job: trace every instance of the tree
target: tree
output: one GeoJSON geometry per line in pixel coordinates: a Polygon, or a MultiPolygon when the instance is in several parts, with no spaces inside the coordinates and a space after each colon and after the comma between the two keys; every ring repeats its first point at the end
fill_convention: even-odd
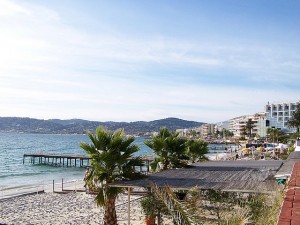
{"type": "Polygon", "coordinates": [[[204,140],[199,139],[197,140],[189,140],[187,141],[188,149],[188,154],[193,162],[197,161],[195,160],[204,159],[202,158],[207,159],[204,156],[204,154],[208,153],[208,143],[203,141],[204,140]]]}
{"type": "Polygon", "coordinates": [[[162,169],[164,170],[170,168],[179,168],[187,166],[188,160],[192,159],[192,161],[199,159],[207,159],[203,156],[208,152],[208,144],[201,140],[189,140],[179,137],[177,132],[171,132],[166,128],[161,128],[159,134],[156,136],[152,136],[151,141],[145,141],[145,144],[153,150],[158,157],[152,165],[152,169],[156,170],[158,162],[162,164],[162,169]]]}
{"type": "Polygon", "coordinates": [[[190,130],[189,133],[190,137],[191,135],[193,139],[195,137],[197,136],[197,131],[195,130],[190,130]]]}
{"type": "Polygon", "coordinates": [[[252,130],[255,126],[254,123],[256,122],[251,120],[253,119],[248,119],[248,120],[245,127],[248,134],[248,137],[251,138],[252,134],[252,130]]]}
{"type": "Polygon", "coordinates": [[[217,129],[215,133],[216,138],[217,137],[220,137],[221,136],[221,132],[217,129]]]}
{"type": "Polygon", "coordinates": [[[223,128],[221,135],[223,138],[232,137],[234,136],[234,133],[228,130],[224,129],[223,128]]]}
{"type": "Polygon", "coordinates": [[[135,137],[126,137],[123,129],[119,129],[114,132],[109,131],[102,127],[98,127],[95,132],[95,135],[88,131],[88,135],[92,143],[80,143],[80,147],[84,149],[92,159],[91,162],[90,174],[87,178],[87,183],[93,183],[98,193],[95,199],[98,205],[104,207],[104,225],[117,225],[117,219],[115,207],[115,203],[117,195],[124,191],[122,188],[113,187],[109,185],[117,181],[142,178],[142,175],[134,170],[134,166],[142,166],[143,164],[140,157],[133,157],[133,154],[139,150],[139,147],[133,143],[135,137]]]}
{"type": "Polygon", "coordinates": [[[240,130],[241,134],[240,132],[241,136],[241,139],[244,140],[245,140],[245,137],[247,133],[246,128],[246,126],[241,126],[241,132],[240,130]]]}
{"type": "Polygon", "coordinates": [[[268,138],[274,142],[276,141],[276,142],[280,141],[281,142],[287,142],[285,141],[287,138],[287,136],[281,131],[275,128],[268,128],[267,131],[267,135],[270,137],[268,138]]]}
{"type": "Polygon", "coordinates": [[[162,169],[164,170],[170,168],[178,168],[183,167],[187,165],[187,161],[189,158],[187,154],[188,153],[186,143],[186,139],[180,138],[179,133],[175,132],[171,132],[166,128],[161,128],[159,134],[156,136],[152,136],[152,141],[145,141],[146,145],[151,148],[158,157],[154,163],[152,164],[152,168],[156,169],[157,163],[162,163],[162,169]]]}
{"type": "Polygon", "coordinates": [[[296,108],[297,109],[293,112],[291,117],[288,122],[288,127],[292,127],[297,128],[297,133],[299,132],[300,124],[300,103],[297,103],[296,108]]]}
{"type": "Polygon", "coordinates": [[[283,197],[280,192],[275,192],[267,195],[258,193],[251,193],[246,196],[242,193],[217,190],[199,190],[196,186],[188,191],[184,199],[179,199],[172,189],[168,186],[159,188],[154,184],[152,187],[154,197],[164,204],[166,209],[171,217],[172,217],[175,225],[209,224],[230,225],[262,224],[277,224],[278,215],[282,205],[283,197]],[[207,212],[210,212],[209,217],[207,217],[207,212]]]}

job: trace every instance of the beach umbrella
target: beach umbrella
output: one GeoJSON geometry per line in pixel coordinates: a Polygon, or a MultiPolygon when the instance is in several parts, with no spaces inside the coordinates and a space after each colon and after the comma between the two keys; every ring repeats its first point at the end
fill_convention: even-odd
{"type": "Polygon", "coordinates": [[[249,153],[250,149],[249,151],[249,148],[243,148],[242,151],[244,153],[249,153]]]}
{"type": "Polygon", "coordinates": [[[257,150],[259,151],[263,151],[266,150],[262,147],[258,147],[257,150]]]}

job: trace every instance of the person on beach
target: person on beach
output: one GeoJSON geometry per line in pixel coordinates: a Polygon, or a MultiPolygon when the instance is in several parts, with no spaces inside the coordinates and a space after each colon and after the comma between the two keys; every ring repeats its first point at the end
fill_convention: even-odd
{"type": "Polygon", "coordinates": [[[89,168],[88,166],[85,172],[85,175],[84,180],[86,180],[89,174],[89,168]]]}
{"type": "Polygon", "coordinates": [[[87,179],[89,175],[89,168],[88,166],[85,172],[84,181],[85,182],[84,186],[87,190],[87,179]]]}
{"type": "Polygon", "coordinates": [[[240,155],[236,154],[236,160],[240,157],[238,156],[240,155]]]}

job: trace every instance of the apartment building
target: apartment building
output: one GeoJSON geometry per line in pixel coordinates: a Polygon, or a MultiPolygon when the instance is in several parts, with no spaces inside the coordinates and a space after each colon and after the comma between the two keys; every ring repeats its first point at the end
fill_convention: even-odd
{"type": "Polygon", "coordinates": [[[200,129],[201,137],[207,137],[207,136],[212,134],[215,133],[215,124],[204,124],[202,125],[201,125],[200,129]]]}
{"type": "Polygon", "coordinates": [[[229,130],[229,121],[222,121],[224,122],[219,122],[215,124],[215,131],[218,131],[216,130],[221,131],[224,129],[229,130]]]}
{"type": "Polygon", "coordinates": [[[287,124],[287,123],[291,117],[293,112],[296,110],[296,106],[298,102],[282,102],[280,103],[273,103],[271,104],[269,103],[265,105],[265,111],[267,119],[267,123],[266,124],[267,128],[276,128],[281,130],[285,132],[295,132],[297,128],[289,128],[287,124]]]}
{"type": "Polygon", "coordinates": [[[246,115],[237,117],[229,120],[229,124],[228,129],[235,134],[234,135],[234,136],[239,138],[244,136],[245,128],[247,123],[249,119],[251,119],[254,127],[253,127],[251,131],[253,137],[254,136],[258,135],[260,137],[265,137],[266,135],[266,115],[263,111],[262,113],[258,113],[251,115],[246,115]]]}

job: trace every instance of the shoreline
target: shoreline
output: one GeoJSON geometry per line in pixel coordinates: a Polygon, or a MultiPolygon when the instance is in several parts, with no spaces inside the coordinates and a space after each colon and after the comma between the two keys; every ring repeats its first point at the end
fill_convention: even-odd
{"type": "MultiPolygon", "coordinates": [[[[51,224],[55,225],[68,224],[103,224],[103,209],[97,206],[94,200],[95,196],[84,193],[76,192],[71,192],[66,194],[62,194],[47,192],[33,195],[22,196],[8,199],[1,201],[0,224],[12,224],[16,225],[27,224],[33,224],[37,225],[42,224],[51,224]]],[[[141,209],[140,202],[141,196],[137,196],[131,195],[130,220],[132,225],[139,225],[144,224],[144,215],[141,209]]],[[[127,224],[128,218],[128,204],[127,200],[128,196],[125,194],[121,194],[117,200],[116,207],[118,222],[121,225],[127,224]]],[[[166,221],[165,219],[164,225],[171,225],[172,223],[166,221]]]]}

